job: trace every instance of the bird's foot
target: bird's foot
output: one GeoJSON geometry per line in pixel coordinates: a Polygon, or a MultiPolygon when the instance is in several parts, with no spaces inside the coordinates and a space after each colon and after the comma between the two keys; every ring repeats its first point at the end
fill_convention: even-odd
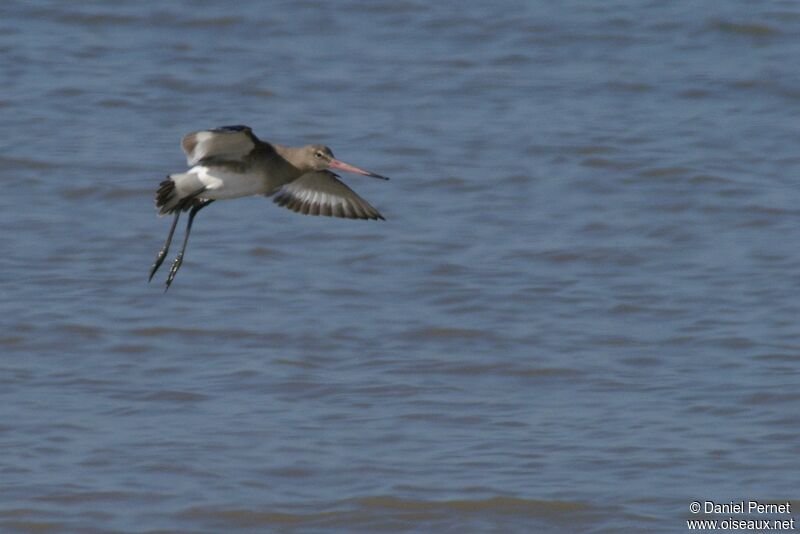
{"type": "Polygon", "coordinates": [[[156,272],[159,268],[163,262],[168,252],[168,247],[163,247],[159,252],[151,268],[149,275],[148,282],[150,282],[156,272]]]}
{"type": "Polygon", "coordinates": [[[166,292],[169,288],[174,279],[175,276],[182,263],[183,257],[183,253],[180,253],[175,259],[172,264],[169,274],[167,278],[164,291],[166,292]]]}

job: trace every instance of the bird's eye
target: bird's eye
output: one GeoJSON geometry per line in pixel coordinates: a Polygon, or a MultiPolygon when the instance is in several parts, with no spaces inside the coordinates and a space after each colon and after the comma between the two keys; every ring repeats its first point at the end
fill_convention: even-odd
{"type": "Polygon", "coordinates": [[[319,151],[318,150],[315,154],[315,155],[317,158],[321,158],[323,157],[323,153],[319,151]]]}

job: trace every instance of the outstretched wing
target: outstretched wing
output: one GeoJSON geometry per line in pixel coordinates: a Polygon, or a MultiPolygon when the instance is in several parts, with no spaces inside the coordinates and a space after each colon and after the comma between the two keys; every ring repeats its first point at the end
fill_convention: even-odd
{"type": "Polygon", "coordinates": [[[182,139],[181,146],[186,155],[188,165],[193,166],[208,160],[225,161],[240,161],[255,148],[259,141],[252,132],[251,128],[243,125],[228,126],[189,133],[182,139]]]}
{"type": "Polygon", "coordinates": [[[295,180],[285,185],[278,191],[273,200],[277,204],[288,208],[296,212],[311,215],[320,215],[356,219],[364,219],[385,220],[383,216],[372,206],[337,178],[335,174],[329,171],[308,172],[295,180]]]}

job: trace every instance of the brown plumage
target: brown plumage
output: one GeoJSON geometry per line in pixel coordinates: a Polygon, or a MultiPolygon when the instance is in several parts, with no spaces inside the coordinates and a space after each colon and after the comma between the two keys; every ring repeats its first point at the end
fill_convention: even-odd
{"type": "Polygon", "coordinates": [[[190,167],[187,171],[170,175],[160,183],[155,195],[155,203],[161,215],[174,214],[175,218],[166,241],[151,269],[151,279],[166,255],[180,212],[190,211],[183,247],[172,267],[166,283],[167,289],[180,266],[193,219],[198,211],[216,200],[230,199],[253,195],[273,196],[276,204],[301,214],[371,220],[385,220],[381,213],[347,186],[330,169],[338,170],[387,180],[388,178],[353,166],[335,159],[330,148],[322,145],[310,145],[302,147],[287,147],[262,141],[246,126],[228,126],[189,133],[182,140],[181,145],[190,167]]]}

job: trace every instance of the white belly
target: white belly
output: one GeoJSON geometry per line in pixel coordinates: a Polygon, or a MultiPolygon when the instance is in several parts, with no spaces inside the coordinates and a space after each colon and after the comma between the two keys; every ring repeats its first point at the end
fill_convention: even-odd
{"type": "Polygon", "coordinates": [[[255,173],[241,173],[217,167],[209,167],[197,165],[187,172],[196,174],[197,178],[208,188],[199,197],[209,199],[229,199],[265,193],[268,189],[265,178],[255,173]]]}

